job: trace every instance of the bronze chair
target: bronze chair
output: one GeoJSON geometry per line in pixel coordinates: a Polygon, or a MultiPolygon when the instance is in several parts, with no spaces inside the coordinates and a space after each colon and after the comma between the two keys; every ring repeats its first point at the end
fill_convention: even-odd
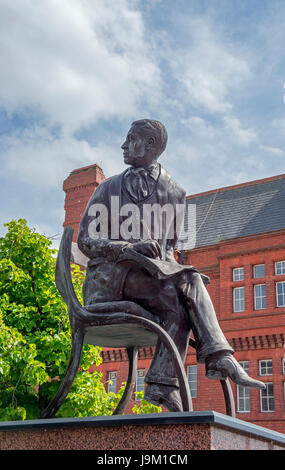
{"type": "MultiPolygon", "coordinates": [[[[126,348],[129,361],[129,373],[124,393],[113,414],[123,414],[131,397],[135,385],[137,364],[138,347],[154,347],[158,338],[171,351],[176,372],[182,401],[183,411],[193,411],[190,389],[181,358],[175,344],[171,338],[159,324],[158,318],[134,302],[128,301],[104,302],[84,307],[79,303],[72,284],[70,263],[73,229],[67,226],[64,230],[57,258],[55,279],[58,290],[67,305],[70,323],[72,340],[71,356],[66,373],[55,396],[41,414],[40,418],[50,418],[54,416],[61,406],[69,392],[79,367],[84,343],[113,348],[126,348]]],[[[235,407],[231,388],[228,380],[221,380],[226,406],[226,414],[235,417],[235,407]]],[[[195,342],[190,338],[190,345],[195,348],[195,342]]]]}

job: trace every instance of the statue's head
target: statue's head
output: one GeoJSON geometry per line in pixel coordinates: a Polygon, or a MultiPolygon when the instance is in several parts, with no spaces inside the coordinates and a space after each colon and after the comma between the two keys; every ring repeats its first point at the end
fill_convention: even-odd
{"type": "Polygon", "coordinates": [[[144,167],[149,165],[158,159],[158,158],[166,148],[167,140],[167,132],[164,125],[158,121],[149,119],[142,119],[132,123],[131,127],[128,133],[125,141],[121,147],[123,149],[124,161],[127,164],[137,167],[144,167]]]}

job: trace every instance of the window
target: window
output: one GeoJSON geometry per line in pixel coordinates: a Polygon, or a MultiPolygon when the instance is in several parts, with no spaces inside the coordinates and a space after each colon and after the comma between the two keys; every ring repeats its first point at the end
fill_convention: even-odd
{"type": "Polygon", "coordinates": [[[282,363],[283,368],[282,366],[283,372],[284,376],[285,374],[285,358],[283,358],[282,363]]]}
{"type": "Polygon", "coordinates": [[[278,261],[280,262],[275,262],[275,275],[285,274],[285,261],[278,261]]]}
{"type": "Polygon", "coordinates": [[[108,373],[108,393],[111,392],[116,393],[117,383],[117,372],[115,371],[113,371],[108,373]]]}
{"type": "Polygon", "coordinates": [[[245,306],[244,297],[244,287],[233,288],[233,308],[234,312],[240,312],[244,311],[245,306]]]}
{"type": "MultiPolygon", "coordinates": [[[[237,385],[237,411],[240,412],[250,412],[250,389],[247,387],[243,387],[239,385],[237,385]]],[[[244,369],[248,374],[249,372],[249,362],[247,361],[241,361],[240,364],[244,369]]]]}
{"type": "Polygon", "coordinates": [[[254,288],[254,294],[255,308],[256,310],[261,309],[265,309],[266,307],[266,286],[265,284],[261,284],[259,285],[255,285],[254,288]]]}
{"type": "Polygon", "coordinates": [[[233,281],[237,281],[244,280],[244,267],[239,267],[241,268],[234,268],[233,271],[233,281]]]}
{"type": "Polygon", "coordinates": [[[277,306],[278,307],[280,307],[285,306],[285,282],[277,282],[276,285],[277,306]]]}
{"type": "Polygon", "coordinates": [[[263,264],[259,264],[261,265],[255,265],[253,268],[253,277],[256,278],[260,278],[265,277],[265,265],[263,264]]]}
{"type": "Polygon", "coordinates": [[[197,365],[193,365],[191,366],[187,366],[187,373],[188,381],[192,398],[196,398],[197,396],[197,365]]]}
{"type": "MultiPolygon", "coordinates": [[[[136,392],[140,392],[143,391],[144,393],[145,385],[145,369],[139,369],[137,370],[136,385],[136,392]]],[[[139,397],[138,399],[136,395],[136,400],[139,400],[139,397]]]]}
{"type": "Polygon", "coordinates": [[[261,400],[261,411],[264,412],[273,412],[274,410],[274,398],[273,383],[266,383],[266,388],[261,390],[260,392],[261,400]]]}
{"type": "Polygon", "coordinates": [[[266,359],[268,360],[260,360],[259,363],[259,375],[263,376],[266,375],[271,375],[273,374],[273,370],[272,361],[271,359],[266,359]]]}

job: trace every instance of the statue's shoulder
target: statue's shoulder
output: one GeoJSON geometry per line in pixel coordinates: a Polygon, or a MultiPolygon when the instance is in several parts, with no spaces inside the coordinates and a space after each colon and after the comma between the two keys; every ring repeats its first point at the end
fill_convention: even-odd
{"type": "Polygon", "coordinates": [[[122,181],[121,180],[123,176],[126,171],[126,170],[122,172],[122,173],[111,176],[107,178],[99,184],[98,188],[100,187],[105,188],[103,187],[107,187],[111,184],[118,181],[122,181]]]}
{"type": "Polygon", "coordinates": [[[89,206],[90,204],[99,203],[108,204],[111,195],[119,195],[122,182],[122,179],[124,172],[121,173],[107,178],[98,185],[95,189],[89,201],[89,206]]]}
{"type": "Polygon", "coordinates": [[[114,175],[105,179],[105,180],[101,182],[95,190],[94,193],[98,192],[103,193],[104,193],[110,190],[110,188],[114,187],[118,187],[119,188],[122,182],[122,180],[123,176],[126,171],[123,171],[122,173],[114,175]]]}
{"type": "Polygon", "coordinates": [[[170,194],[171,198],[180,200],[184,200],[186,195],[186,191],[177,183],[169,172],[162,166],[161,165],[160,181],[163,186],[167,187],[168,191],[170,194]]]}

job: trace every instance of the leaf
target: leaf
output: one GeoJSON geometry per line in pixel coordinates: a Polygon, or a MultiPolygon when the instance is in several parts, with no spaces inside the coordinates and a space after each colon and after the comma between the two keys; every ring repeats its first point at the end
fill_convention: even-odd
{"type": "MultiPolygon", "coordinates": [[[[67,308],[55,285],[55,250],[51,249],[51,242],[47,238],[28,227],[27,223],[23,218],[6,223],[7,231],[6,235],[0,238],[0,420],[27,419],[38,418],[41,410],[54,396],[66,372],[71,350],[71,335],[67,308]]],[[[102,382],[102,374],[96,370],[92,373],[87,370],[92,366],[102,364],[101,349],[90,345],[84,345],[80,367],[69,394],[56,416],[70,416],[111,415],[122,394],[121,389],[117,394],[107,393],[102,382]]],[[[75,291],[80,301],[82,301],[82,287],[85,275],[77,265],[72,265],[71,273],[75,291]]]]}

